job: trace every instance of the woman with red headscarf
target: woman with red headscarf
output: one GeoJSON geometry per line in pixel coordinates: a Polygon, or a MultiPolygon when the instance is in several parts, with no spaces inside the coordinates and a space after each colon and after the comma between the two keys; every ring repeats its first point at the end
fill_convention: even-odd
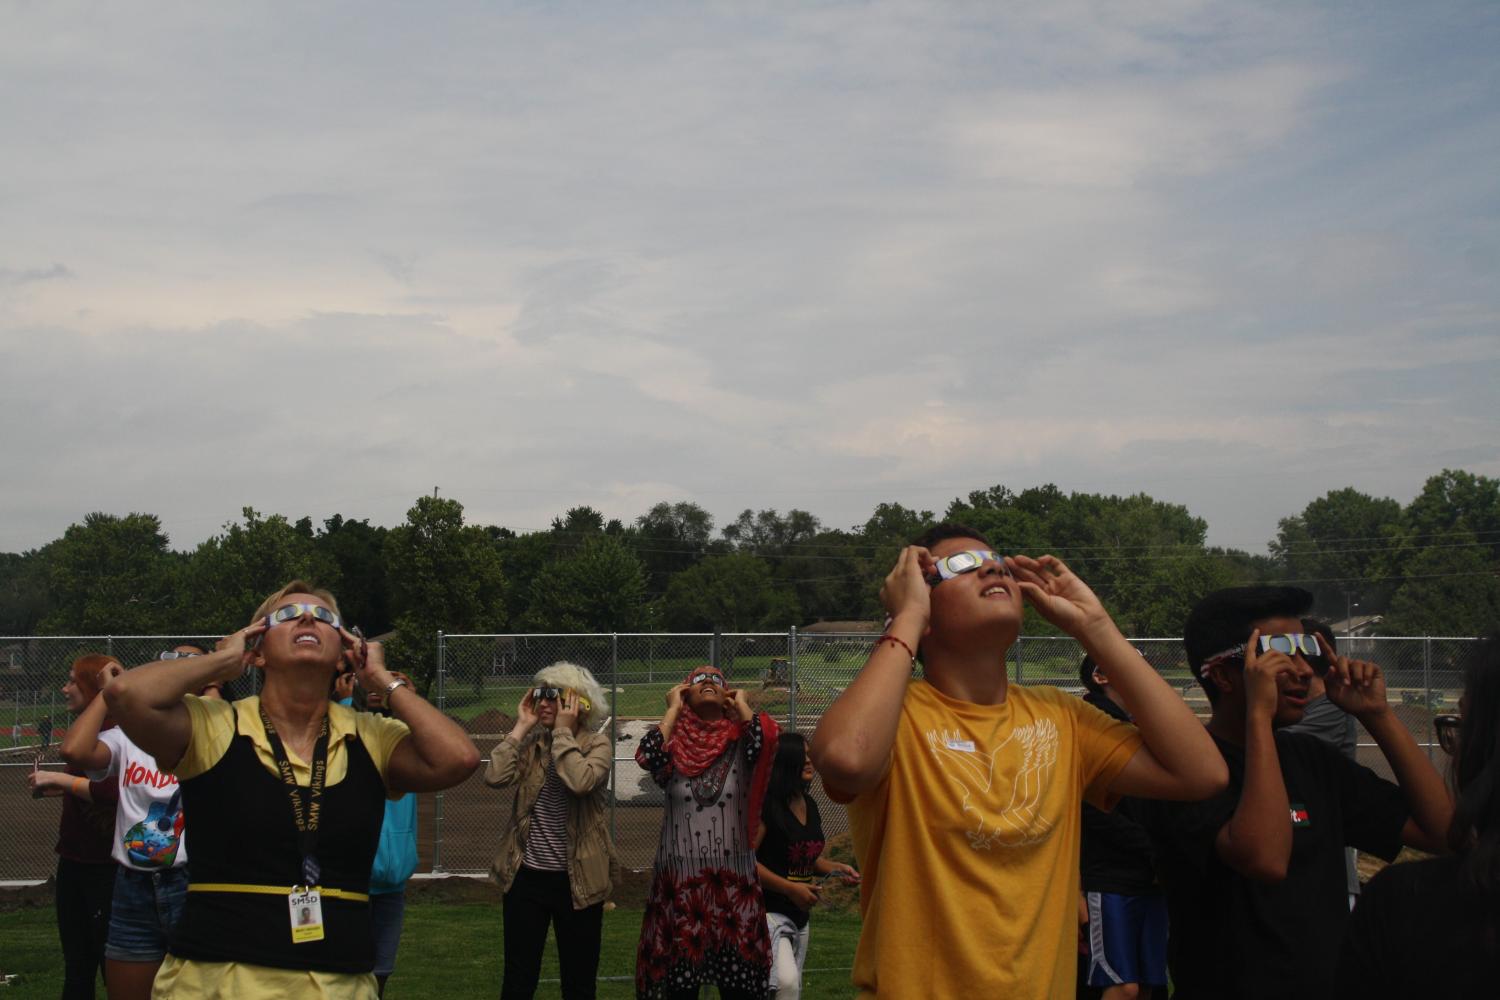
{"type": "Polygon", "coordinates": [[[771,959],[763,898],[752,844],[773,760],[778,729],[769,715],[753,713],[742,691],[729,689],[722,671],[704,665],[667,693],[667,711],[659,726],[648,731],[638,747],[635,759],[665,791],[663,826],[637,954],[636,993],[638,998],[697,997],[702,984],[716,984],[722,998],[761,998],[765,995],[771,959]]]}

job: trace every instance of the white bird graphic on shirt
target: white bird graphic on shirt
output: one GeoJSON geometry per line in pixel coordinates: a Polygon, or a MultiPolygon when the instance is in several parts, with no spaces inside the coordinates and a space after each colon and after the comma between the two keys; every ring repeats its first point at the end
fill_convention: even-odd
{"type": "MultiPolygon", "coordinates": [[[[987,754],[952,748],[967,743],[958,731],[927,731],[929,749],[944,772],[962,794],[961,809],[964,815],[971,814],[977,825],[964,831],[974,850],[988,850],[997,843],[1003,846],[1018,846],[1042,840],[1052,828],[1053,821],[1039,814],[1041,802],[1057,758],[1058,732],[1055,723],[1045,719],[1014,728],[1008,737],[987,754]],[[996,764],[1005,753],[1007,762],[1020,757],[1008,790],[995,787],[996,764]]],[[[1008,767],[1001,767],[1002,776],[1010,771],[1008,767]]]]}

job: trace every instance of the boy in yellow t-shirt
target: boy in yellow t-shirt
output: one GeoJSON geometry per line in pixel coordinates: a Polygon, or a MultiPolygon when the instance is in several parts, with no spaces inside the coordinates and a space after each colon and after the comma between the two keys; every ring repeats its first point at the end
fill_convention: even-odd
{"type": "Polygon", "coordinates": [[[1054,557],[999,556],[978,531],[943,523],[903,550],[880,593],[892,621],[854,682],[827,710],[814,735],[811,753],[832,797],[848,803],[855,851],[864,875],[861,902],[864,921],[852,978],[862,997],[1071,997],[1075,991],[1080,807],[1083,800],[1108,810],[1121,795],[1200,800],[1226,787],[1227,769],[1190,709],[1125,640],[1091,590],[1054,557]],[[1009,686],[1004,657],[1020,632],[1024,600],[1082,644],[1124,700],[1137,725],[1126,725],[1052,688],[1009,686]],[[910,679],[920,651],[924,679],[910,679]]]}

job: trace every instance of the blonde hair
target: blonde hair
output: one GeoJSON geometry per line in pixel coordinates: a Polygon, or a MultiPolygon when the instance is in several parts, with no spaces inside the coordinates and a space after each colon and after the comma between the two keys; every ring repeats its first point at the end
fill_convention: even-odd
{"type": "Polygon", "coordinates": [[[342,619],[342,614],[333,595],[325,589],[317,587],[301,579],[294,579],[263,600],[248,624],[254,624],[271,612],[277,609],[284,598],[291,594],[299,593],[308,595],[316,598],[342,619]]]}
{"type": "Polygon", "coordinates": [[[571,689],[590,701],[592,708],[587,711],[580,711],[580,720],[597,717],[596,712],[605,706],[605,692],[592,673],[585,668],[567,661],[558,661],[538,671],[533,678],[534,685],[571,689]]]}

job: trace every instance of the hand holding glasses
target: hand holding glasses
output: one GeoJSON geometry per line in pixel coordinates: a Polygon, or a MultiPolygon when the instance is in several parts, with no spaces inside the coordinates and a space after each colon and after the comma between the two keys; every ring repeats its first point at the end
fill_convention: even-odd
{"type": "Polygon", "coordinates": [[[982,550],[976,549],[960,551],[935,560],[934,571],[926,575],[927,582],[934,587],[942,582],[980,569],[986,561],[995,563],[1005,576],[1012,575],[1002,556],[992,550],[982,550]]]}

